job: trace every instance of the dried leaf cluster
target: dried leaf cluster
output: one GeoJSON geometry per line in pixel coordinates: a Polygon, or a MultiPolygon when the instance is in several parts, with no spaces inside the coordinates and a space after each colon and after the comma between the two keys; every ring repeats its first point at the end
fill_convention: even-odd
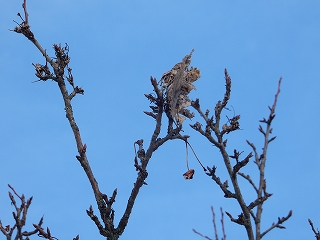
{"type": "Polygon", "coordinates": [[[184,57],[181,62],[177,63],[171,70],[163,74],[160,83],[162,86],[161,90],[162,90],[165,97],[165,103],[164,107],[168,117],[175,119],[178,125],[182,124],[186,117],[191,119],[195,116],[186,108],[191,105],[191,101],[188,95],[192,90],[196,89],[193,83],[200,78],[200,70],[194,67],[189,68],[191,61],[192,54],[194,49],[190,54],[184,57]]]}

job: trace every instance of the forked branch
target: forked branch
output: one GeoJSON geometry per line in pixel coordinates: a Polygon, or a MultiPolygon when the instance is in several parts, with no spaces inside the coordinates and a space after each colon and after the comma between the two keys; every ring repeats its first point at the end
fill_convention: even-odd
{"type": "Polygon", "coordinates": [[[51,235],[49,228],[48,227],[46,232],[42,229],[43,220],[42,216],[38,224],[33,224],[35,229],[31,231],[22,231],[26,223],[28,211],[33,199],[31,196],[27,201],[23,194],[20,196],[12,186],[8,184],[9,187],[13,193],[13,195],[9,190],[9,197],[13,206],[14,206],[15,210],[16,211],[12,212],[15,223],[12,225],[2,225],[2,223],[0,220],[0,230],[7,240],[13,239],[18,240],[29,239],[29,237],[36,234],[41,237],[51,240],[57,239],[51,235]],[[21,203],[17,203],[15,196],[19,198],[20,202],[21,203]]]}
{"type": "Polygon", "coordinates": [[[242,160],[239,159],[242,152],[240,152],[235,149],[233,155],[227,155],[227,139],[222,138],[227,134],[240,129],[240,115],[235,116],[230,119],[228,117],[228,122],[221,126],[221,117],[222,111],[227,105],[230,98],[231,88],[231,78],[225,69],[225,76],[226,88],[224,98],[216,104],[214,115],[210,116],[208,110],[202,111],[200,107],[199,99],[192,102],[192,106],[204,120],[205,124],[203,128],[201,123],[197,122],[190,126],[195,130],[208,139],[213,145],[219,149],[230,178],[234,193],[228,190],[228,180],[222,183],[216,172],[216,167],[211,168],[207,167],[209,176],[216,182],[224,193],[224,197],[236,199],[241,209],[241,212],[236,219],[231,214],[226,212],[232,222],[245,226],[249,240],[254,240],[254,229],[251,223],[251,216],[255,224],[255,230],[256,240],[260,240],[265,234],[274,228],[284,228],[281,224],[291,217],[292,213],[291,210],[287,217],[279,218],[277,223],[272,224],[270,228],[261,234],[260,226],[262,209],[263,204],[272,194],[268,193],[265,176],[265,166],[268,147],[269,143],[273,141],[276,137],[269,137],[272,132],[271,124],[275,116],[275,110],[280,90],[282,78],[278,81],[278,86],[273,105],[269,107],[270,113],[268,119],[264,119],[259,121],[266,124],[265,130],[259,125],[259,131],[264,135],[264,145],[262,153],[259,155],[255,145],[247,140],[247,142],[251,147],[254,154],[250,153],[242,160]],[[252,200],[250,204],[246,204],[242,196],[242,192],[238,182],[237,176],[241,176],[249,182],[257,194],[256,199],[252,200]],[[250,177],[251,176],[239,171],[247,165],[252,157],[254,157],[254,163],[258,166],[259,176],[259,181],[257,185],[250,177]],[[232,164],[231,159],[234,159],[236,163],[232,164]],[[254,214],[253,209],[256,209],[256,214],[254,214]]]}
{"type": "MultiPolygon", "coordinates": [[[[195,68],[188,68],[191,61],[192,52],[184,57],[182,61],[176,65],[173,69],[163,75],[159,84],[156,79],[151,77],[151,82],[155,94],[149,94],[145,96],[156,106],[150,106],[153,112],[144,112],[156,120],[154,129],[149,146],[144,151],[143,140],[139,140],[135,142],[139,149],[134,159],[134,165],[138,173],[137,177],[128,200],[126,208],[116,228],[114,221],[115,213],[113,206],[117,193],[117,189],[114,190],[112,196],[110,197],[100,191],[87,157],[87,145],[83,143],[79,128],[74,117],[71,101],[77,94],[83,94],[84,90],[74,84],[74,79],[72,74],[72,70],[69,66],[70,59],[69,54],[69,46],[53,45],[56,58],[51,58],[38,42],[34,34],[30,29],[29,20],[26,4],[26,0],[24,0],[23,7],[25,15],[24,19],[18,14],[22,19],[22,23],[17,26],[13,31],[23,34],[26,37],[36,46],[44,57],[46,61],[45,65],[39,64],[34,64],[36,75],[40,81],[54,80],[57,83],[63,99],[65,111],[76,142],[78,153],[76,157],[85,172],[90,183],[96,200],[99,211],[100,219],[94,213],[92,206],[87,210],[87,214],[93,221],[99,230],[100,234],[111,240],[117,239],[125,230],[137,196],[141,187],[147,183],[145,181],[148,175],[147,166],[152,155],[160,146],[169,140],[178,139],[185,141],[189,136],[181,135],[182,125],[185,118],[191,118],[195,115],[185,108],[191,104],[188,95],[194,88],[192,83],[200,77],[200,71],[195,68]],[[164,115],[168,120],[168,130],[164,137],[159,137],[162,129],[163,119],[164,115]],[[71,85],[72,89],[70,94],[67,88],[67,84],[71,85]]],[[[50,230],[44,231],[39,225],[37,229],[41,234],[45,238],[51,237],[50,230]]]]}

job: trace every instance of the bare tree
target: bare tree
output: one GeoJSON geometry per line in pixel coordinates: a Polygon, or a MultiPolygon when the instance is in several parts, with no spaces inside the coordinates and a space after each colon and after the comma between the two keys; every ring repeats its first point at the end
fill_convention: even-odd
{"type": "MultiPolygon", "coordinates": [[[[154,152],[169,140],[179,139],[183,141],[193,150],[188,141],[189,136],[182,133],[185,118],[193,119],[196,115],[186,108],[191,106],[199,115],[203,123],[198,122],[189,126],[202,135],[219,150],[230,178],[223,181],[218,177],[216,167],[204,167],[198,158],[197,158],[204,171],[222,190],[225,198],[234,198],[240,206],[240,214],[235,218],[229,212],[225,212],[232,222],[244,226],[249,240],[259,240],[270,231],[275,228],[285,228],[282,224],[292,216],[291,209],[286,217],[281,217],[266,230],[261,230],[262,211],[264,202],[273,195],[267,191],[265,168],[269,143],[277,137],[269,137],[272,133],[271,125],[275,117],[275,111],[282,79],[280,78],[273,105],[269,107],[270,113],[267,118],[263,118],[260,122],[266,125],[264,129],[260,124],[259,131],[263,134],[264,144],[261,154],[258,152],[254,144],[247,140],[248,145],[252,148],[252,152],[242,158],[241,151],[234,149],[231,155],[227,152],[227,134],[240,129],[240,114],[230,118],[226,124],[221,124],[222,112],[227,106],[231,91],[231,78],[225,69],[225,91],[223,99],[217,103],[211,116],[209,110],[203,111],[200,106],[200,100],[191,101],[188,95],[195,88],[193,84],[200,78],[200,70],[190,66],[193,50],[187,55],[169,71],[164,73],[159,82],[151,76],[150,81],[153,88],[153,93],[145,94],[146,98],[150,101],[150,110],[144,113],[155,119],[155,125],[151,137],[150,143],[145,148],[143,139],[137,140],[134,144],[136,151],[133,163],[137,173],[136,179],[123,214],[117,224],[114,220],[116,215],[113,207],[117,194],[117,188],[108,196],[100,190],[86,154],[87,146],[83,142],[80,131],[73,114],[72,99],[79,94],[84,94],[84,90],[76,85],[70,67],[69,46],[53,45],[55,57],[51,58],[37,40],[30,28],[26,3],[26,0],[22,4],[24,12],[24,17],[18,14],[22,21],[17,25],[13,31],[22,34],[31,41],[45,58],[45,64],[34,63],[36,74],[40,81],[52,80],[56,82],[64,102],[64,109],[75,139],[78,153],[76,157],[83,169],[91,185],[99,213],[95,213],[91,205],[87,210],[87,214],[96,225],[100,234],[110,240],[118,239],[123,233],[127,225],[137,197],[142,186],[146,184],[146,180],[148,176],[147,167],[154,152]],[[239,177],[244,178],[251,185],[257,196],[249,202],[245,201],[238,181],[239,177]],[[257,184],[249,175],[241,171],[249,162],[252,157],[259,171],[259,178],[257,184]],[[231,188],[228,186],[231,181],[231,188]]],[[[17,231],[15,239],[27,239],[31,235],[36,234],[47,239],[54,239],[48,227],[46,231],[42,228],[43,218],[38,223],[33,225],[35,229],[29,232],[22,231],[32,198],[25,202],[25,195],[19,196],[11,186],[9,186],[14,193],[21,201],[21,207],[18,208],[12,193],[8,193],[16,211],[13,215],[15,220],[13,227],[0,225],[0,229],[7,239],[13,239],[13,230],[17,231]]],[[[182,175],[187,179],[192,179],[195,171],[189,167],[187,162],[187,172],[182,175]]],[[[223,239],[227,238],[223,227],[223,239]]],[[[217,232],[214,219],[214,230],[217,232]]],[[[222,226],[224,226],[222,211],[222,226]]],[[[212,208],[213,220],[215,215],[212,208]]],[[[195,231],[202,236],[209,238],[195,231]]]]}

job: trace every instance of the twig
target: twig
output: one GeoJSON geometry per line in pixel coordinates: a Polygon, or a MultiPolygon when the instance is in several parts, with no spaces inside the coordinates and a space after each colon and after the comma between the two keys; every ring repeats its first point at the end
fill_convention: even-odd
{"type": "Polygon", "coordinates": [[[308,221],[312,229],[312,230],[314,233],[317,240],[320,240],[320,234],[319,230],[316,231],[314,227],[313,223],[310,218],[309,220],[308,218],[308,221]]]}
{"type": "Polygon", "coordinates": [[[213,227],[214,225],[215,240],[219,240],[217,227],[216,224],[215,214],[213,206],[211,206],[212,217],[213,227]]]}
{"type": "MultiPolygon", "coordinates": [[[[266,185],[265,172],[265,168],[267,157],[267,152],[270,141],[269,136],[272,132],[271,124],[275,116],[275,111],[278,98],[280,91],[280,89],[282,78],[280,77],[277,90],[272,107],[269,107],[270,112],[267,120],[264,118],[259,122],[266,123],[266,128],[264,131],[260,125],[258,130],[263,133],[264,139],[264,144],[262,153],[257,161],[257,154],[255,151],[256,159],[256,163],[259,169],[260,174],[259,183],[258,194],[257,199],[263,199],[263,196],[266,192],[266,185]]],[[[260,232],[261,222],[262,206],[264,201],[262,201],[257,205],[257,209],[255,217],[256,229],[256,236],[257,240],[260,240],[264,235],[275,227],[280,228],[284,228],[280,224],[290,218],[292,214],[292,211],[290,211],[287,217],[279,219],[277,224],[273,224],[270,228],[261,234],[260,232]]],[[[254,145],[247,141],[250,146],[255,150],[254,145]]]]}
{"type": "Polygon", "coordinates": [[[285,227],[281,225],[283,223],[289,219],[292,215],[292,211],[291,209],[286,217],[281,217],[283,218],[278,217],[278,219],[277,223],[272,223],[271,227],[265,231],[261,234],[260,235],[259,239],[260,239],[270,231],[275,228],[285,229],[285,227]]]}
{"type": "Polygon", "coordinates": [[[258,194],[258,189],[252,180],[249,175],[245,175],[244,173],[240,172],[238,172],[238,174],[247,180],[253,187],[258,194]]]}
{"type": "Polygon", "coordinates": [[[214,240],[210,238],[209,237],[202,234],[194,229],[192,229],[193,231],[194,232],[204,238],[208,240],[214,240]]]}
{"type": "Polygon", "coordinates": [[[222,228],[223,236],[222,240],[226,240],[226,235],[224,223],[224,214],[222,209],[220,206],[221,216],[221,222],[222,228]]]}
{"type": "MultiPolygon", "coordinates": [[[[15,223],[11,228],[10,225],[3,226],[1,220],[0,223],[0,230],[5,236],[8,240],[12,239],[14,231],[16,230],[16,236],[13,238],[18,240],[27,239],[29,238],[27,237],[38,233],[39,231],[36,229],[32,231],[22,231],[22,230],[26,223],[28,210],[31,204],[33,198],[31,196],[26,202],[24,194],[20,196],[13,187],[9,184],[8,183],[9,188],[13,191],[14,195],[11,192],[9,192],[9,197],[11,201],[11,203],[15,208],[15,212],[12,213],[15,221],[15,223]],[[15,199],[14,194],[15,195],[19,198],[21,203],[20,207],[19,208],[15,199]],[[26,237],[28,238],[23,238],[26,237]]],[[[43,217],[39,221],[38,225],[40,228],[43,223],[43,217]]]]}
{"type": "Polygon", "coordinates": [[[28,15],[29,17],[27,10],[26,0],[24,0],[23,4],[22,5],[23,10],[24,9],[25,18],[25,22],[28,26],[28,15]]]}

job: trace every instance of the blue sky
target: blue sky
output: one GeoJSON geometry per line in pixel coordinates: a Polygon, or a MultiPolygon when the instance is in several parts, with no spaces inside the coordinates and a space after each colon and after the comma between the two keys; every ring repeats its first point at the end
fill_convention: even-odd
{"type": "MultiPolygon", "coordinates": [[[[295,1],[166,1],[61,1],[34,1],[28,0],[29,23],[37,39],[50,55],[54,56],[52,43],[68,43],[75,84],[84,88],[86,94],[73,99],[74,114],[84,141],[88,145],[87,154],[101,190],[109,195],[118,187],[118,196],[114,205],[117,223],[122,214],[136,176],[133,164],[134,152],[133,143],[142,137],[148,144],[154,127],[154,120],[142,113],[150,108],[143,94],[152,92],[150,75],[158,79],[195,48],[191,65],[201,69],[201,77],[196,83],[197,90],[190,95],[193,99],[200,98],[202,108],[212,110],[224,93],[224,68],[227,68],[232,79],[231,104],[236,114],[241,114],[241,130],[228,135],[229,151],[231,155],[234,148],[247,154],[251,151],[245,140],[253,141],[260,150],[264,139],[257,129],[260,119],[269,115],[267,106],[273,103],[279,77],[284,77],[273,126],[277,138],[269,147],[266,171],[268,189],[273,195],[264,205],[262,229],[266,229],[279,217],[285,216],[292,208],[294,216],[284,224],[287,230],[275,229],[263,239],[310,239],[315,238],[306,219],[311,218],[320,229],[318,177],[320,165],[317,153],[320,132],[319,111],[320,2],[315,0],[295,1]]],[[[99,233],[92,221],[87,217],[85,210],[95,202],[89,183],[75,156],[77,152],[73,136],[65,115],[63,102],[55,82],[32,82],[36,80],[32,63],[44,63],[44,59],[35,47],[24,37],[8,30],[15,27],[13,20],[19,21],[16,12],[22,12],[21,1],[2,1],[0,12],[0,42],[1,46],[0,97],[0,162],[0,219],[5,224],[13,224],[7,184],[11,184],[18,192],[35,197],[29,211],[28,229],[44,215],[44,226],[49,226],[54,236],[60,239],[71,239],[80,233],[80,239],[99,239],[99,233]]],[[[210,206],[214,206],[218,215],[220,207],[236,216],[240,213],[236,201],[223,198],[223,194],[216,184],[204,174],[189,151],[189,165],[197,171],[192,181],[183,180],[182,174],[186,171],[184,142],[171,140],[153,155],[148,168],[148,186],[142,187],[127,228],[121,239],[202,239],[192,232],[192,228],[214,238],[210,206]]],[[[186,121],[184,132],[191,136],[190,142],[204,165],[217,165],[217,174],[224,180],[227,176],[218,150],[187,125],[201,120],[198,116],[191,121],[186,121]]],[[[228,239],[246,239],[245,230],[226,219],[225,224],[228,239]]],[[[241,181],[247,202],[254,200],[254,191],[247,182],[241,181]]],[[[251,162],[243,171],[257,180],[257,167],[251,162]]],[[[234,112],[224,112],[232,117],[234,112]]]]}

